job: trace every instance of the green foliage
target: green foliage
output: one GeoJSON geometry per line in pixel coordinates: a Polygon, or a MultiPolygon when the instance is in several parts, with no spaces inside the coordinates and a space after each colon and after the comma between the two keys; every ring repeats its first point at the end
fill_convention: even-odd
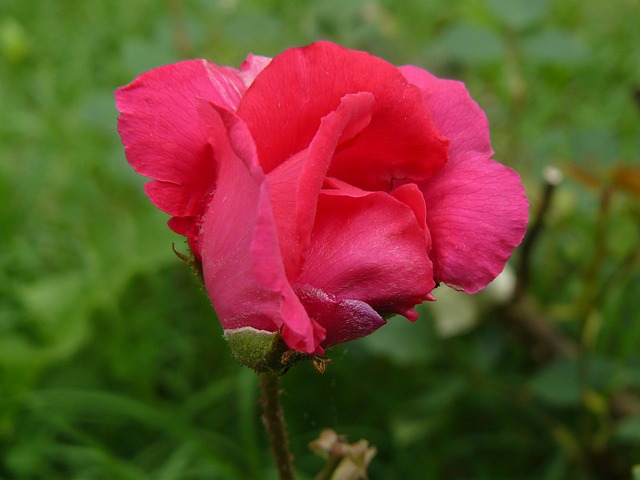
{"type": "Polygon", "coordinates": [[[306,446],[325,427],[368,441],[379,451],[369,468],[371,478],[577,479],[628,478],[640,455],[640,354],[640,204],[639,139],[640,37],[638,0],[606,2],[499,0],[348,0],[317,2],[262,0],[175,1],[3,0],[0,15],[0,464],[0,478],[9,480],[64,479],[275,479],[260,422],[256,374],[236,364],[197,279],[171,251],[171,243],[184,244],[165,227],[166,218],[143,197],[142,180],[127,166],[117,134],[113,90],[148,68],[198,55],[222,64],[236,65],[250,52],[272,56],[287,47],[326,38],[382,56],[396,64],[415,63],[441,76],[462,79],[489,116],[496,157],[522,173],[535,218],[541,204],[541,176],[547,164],[561,168],[566,180],[558,186],[530,259],[532,272],[525,293],[537,307],[525,310],[577,346],[574,354],[542,359],[528,342],[519,342],[504,310],[496,309],[511,297],[511,289],[462,299],[435,290],[441,304],[422,307],[421,319],[413,324],[398,317],[369,338],[328,351],[333,361],[322,376],[306,361],[284,376],[284,401],[301,479],[312,478],[322,464],[306,446]]]}

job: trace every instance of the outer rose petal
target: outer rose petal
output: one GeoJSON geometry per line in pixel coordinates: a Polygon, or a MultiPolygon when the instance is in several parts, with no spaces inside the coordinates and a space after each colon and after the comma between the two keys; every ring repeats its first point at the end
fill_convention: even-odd
{"type": "Polygon", "coordinates": [[[324,338],[324,329],[311,320],[287,281],[282,263],[274,219],[272,215],[266,178],[258,165],[250,134],[242,122],[231,113],[217,110],[211,105],[209,109],[202,108],[201,113],[210,126],[212,149],[219,165],[217,189],[207,208],[202,229],[201,251],[205,286],[224,329],[234,329],[249,326],[259,330],[274,331],[281,329],[283,338],[290,348],[309,353],[322,353],[320,344],[324,338]]]}
{"type": "MultiPolygon", "coordinates": [[[[209,125],[198,115],[197,104],[203,99],[229,110],[235,111],[242,96],[255,77],[268,64],[269,58],[249,56],[240,70],[218,66],[204,60],[191,60],[161,67],[142,74],[128,85],[118,89],[115,94],[117,107],[121,112],[118,127],[125,148],[128,161],[137,172],[154,179],[145,186],[146,193],[157,207],[175,217],[192,217],[197,216],[204,199],[214,186],[216,168],[208,141],[209,125]]],[[[179,233],[193,232],[193,219],[176,220],[169,225],[179,233]]]]}
{"type": "Polygon", "coordinates": [[[313,319],[319,323],[326,331],[326,337],[321,344],[324,349],[337,344],[361,338],[372,333],[387,322],[368,304],[359,300],[339,300],[323,291],[308,285],[295,285],[295,291],[308,312],[312,312],[313,319]]]}
{"type": "Polygon", "coordinates": [[[450,139],[449,162],[437,175],[420,185],[425,197],[427,208],[427,221],[432,237],[433,247],[430,255],[434,263],[434,273],[437,280],[468,293],[474,293],[482,289],[502,271],[513,250],[521,241],[525,232],[528,216],[528,203],[518,175],[511,169],[490,159],[492,153],[489,141],[488,123],[483,112],[471,98],[461,82],[439,79],[424,70],[410,66],[399,68],[409,80],[422,89],[426,103],[432,111],[434,120],[440,131],[450,139]]]}
{"type": "Polygon", "coordinates": [[[378,312],[400,313],[413,320],[418,316],[412,310],[414,306],[426,299],[435,285],[424,232],[410,207],[386,193],[360,191],[359,196],[337,190],[323,190],[320,195],[317,215],[306,263],[302,273],[295,283],[302,285],[307,284],[320,289],[340,300],[355,299],[365,302],[378,312]]]}
{"type": "Polygon", "coordinates": [[[409,66],[398,67],[402,74],[414,85],[418,86],[422,91],[437,127],[450,141],[448,153],[449,159],[449,164],[464,160],[464,153],[471,151],[487,153],[489,158],[493,153],[490,143],[489,124],[484,112],[471,97],[463,83],[455,80],[440,79],[429,72],[414,66],[409,66]]]}
{"type": "Polygon", "coordinates": [[[447,140],[438,132],[422,99],[421,91],[407,82],[397,68],[381,59],[362,52],[350,50],[328,42],[318,42],[303,48],[292,48],[275,57],[256,79],[243,98],[238,108],[238,115],[244,119],[253,135],[263,169],[268,173],[284,161],[306,148],[318,130],[320,119],[337,108],[342,97],[349,93],[370,92],[376,97],[376,108],[370,123],[359,135],[339,146],[329,171],[330,175],[337,177],[361,188],[372,190],[389,190],[393,179],[411,178],[417,181],[427,179],[446,162],[447,140]]]}
{"type": "Polygon", "coordinates": [[[293,279],[298,275],[302,266],[304,253],[308,247],[315,217],[318,195],[322,187],[328,167],[333,157],[336,147],[341,139],[353,137],[369,124],[371,117],[371,111],[374,105],[374,99],[372,94],[364,92],[346,95],[337,109],[322,119],[318,130],[309,147],[281,164],[268,175],[272,204],[279,235],[281,249],[288,278],[293,279]]]}

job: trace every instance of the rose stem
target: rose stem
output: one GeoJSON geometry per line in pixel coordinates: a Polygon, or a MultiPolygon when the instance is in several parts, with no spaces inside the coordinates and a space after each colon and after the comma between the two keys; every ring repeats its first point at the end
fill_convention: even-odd
{"type": "Polygon", "coordinates": [[[280,400],[280,378],[278,374],[274,373],[260,373],[260,382],[261,400],[263,408],[263,420],[270,442],[280,480],[295,480],[295,475],[292,462],[292,456],[289,447],[284,414],[280,400]]]}

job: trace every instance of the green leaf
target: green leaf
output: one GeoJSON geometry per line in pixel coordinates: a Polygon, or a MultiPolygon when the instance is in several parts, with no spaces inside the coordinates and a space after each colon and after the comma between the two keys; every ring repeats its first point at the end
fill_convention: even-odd
{"type": "Polygon", "coordinates": [[[621,422],[618,427],[615,433],[615,437],[619,439],[631,442],[640,442],[640,415],[636,415],[636,416],[628,418],[621,422]]]}
{"type": "Polygon", "coordinates": [[[475,65],[500,62],[504,57],[506,50],[504,38],[494,31],[484,27],[464,24],[458,24],[451,27],[443,32],[440,39],[433,48],[439,53],[452,60],[456,60],[468,64],[475,65]]]}
{"type": "Polygon", "coordinates": [[[571,66],[583,63],[588,58],[588,52],[585,46],[573,37],[567,31],[556,29],[546,29],[525,38],[524,37],[522,46],[525,57],[530,61],[545,64],[563,66],[571,66]]]}
{"type": "Polygon", "coordinates": [[[580,403],[581,393],[580,384],[578,380],[578,370],[577,363],[572,360],[563,360],[551,364],[539,372],[534,377],[530,384],[530,388],[533,394],[549,404],[556,406],[576,406],[580,403]]]}
{"type": "Polygon", "coordinates": [[[522,29],[535,23],[542,19],[548,12],[549,8],[549,4],[548,0],[487,0],[488,5],[497,17],[506,25],[515,29],[522,29]]]}
{"type": "Polygon", "coordinates": [[[88,313],[92,302],[85,277],[79,271],[70,271],[63,274],[46,276],[39,281],[16,288],[16,293],[25,313],[24,327],[29,333],[20,331],[10,332],[0,337],[0,365],[41,365],[68,358],[80,348],[88,338],[90,331],[88,313]]]}
{"type": "Polygon", "coordinates": [[[583,388],[587,388],[599,390],[606,387],[616,370],[616,366],[611,362],[605,359],[592,357],[588,359],[585,371],[587,378],[583,379],[579,359],[564,359],[551,363],[539,371],[533,378],[529,385],[531,392],[541,400],[553,406],[564,407],[573,407],[581,404],[583,388]]]}
{"type": "MultiPolygon", "coordinates": [[[[362,346],[374,354],[381,355],[401,365],[428,362],[437,356],[441,344],[436,336],[433,323],[427,319],[413,323],[400,316],[395,316],[387,320],[387,324],[378,331],[358,341],[358,345],[362,346]]],[[[420,311],[425,307],[419,307],[420,311]]]]}

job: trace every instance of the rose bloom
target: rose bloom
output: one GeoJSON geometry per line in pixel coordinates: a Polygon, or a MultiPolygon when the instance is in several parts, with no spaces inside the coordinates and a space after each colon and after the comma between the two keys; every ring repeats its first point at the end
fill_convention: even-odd
{"type": "Polygon", "coordinates": [[[441,79],[415,66],[396,67],[379,58],[327,42],[320,42],[301,48],[291,48],[271,59],[250,54],[238,70],[201,60],[185,61],[148,71],[116,91],[120,133],[129,163],[140,174],[153,179],[144,188],[152,203],[170,215],[169,228],[187,237],[191,249],[201,263],[205,286],[225,333],[238,331],[279,332],[289,349],[312,354],[322,353],[328,347],[373,333],[394,313],[416,320],[415,305],[434,299],[431,292],[441,282],[470,294],[481,290],[498,275],[524,234],[528,215],[527,201],[518,174],[493,160],[487,118],[460,82],[441,79]]]}

